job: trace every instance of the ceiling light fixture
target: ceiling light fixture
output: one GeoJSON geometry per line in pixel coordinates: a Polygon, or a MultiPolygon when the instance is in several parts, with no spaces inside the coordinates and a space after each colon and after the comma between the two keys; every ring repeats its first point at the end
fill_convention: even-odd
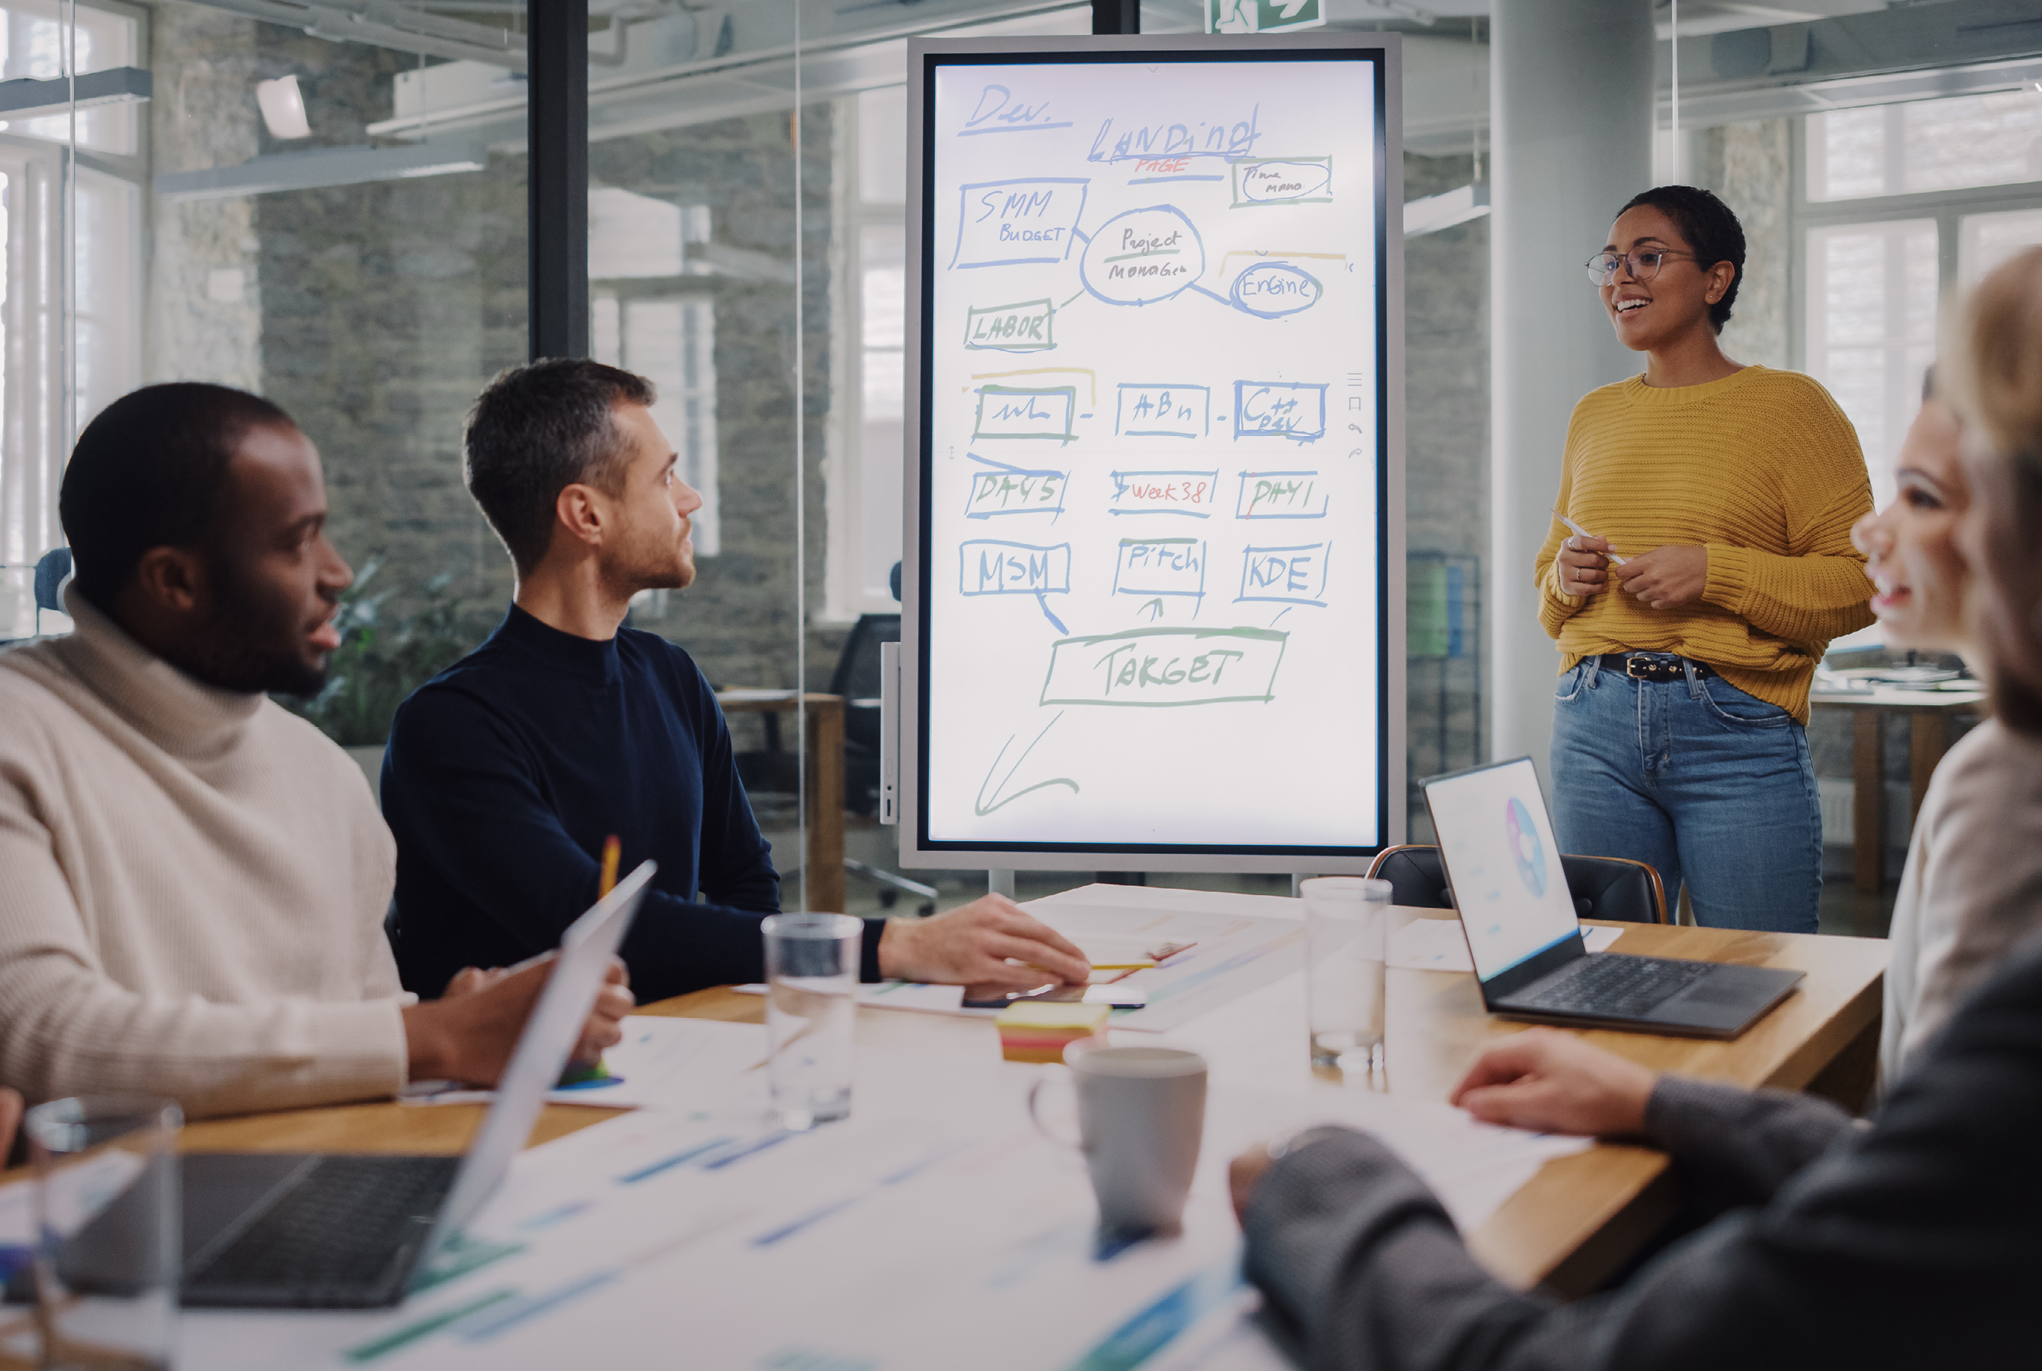
{"type": "Polygon", "coordinates": [[[271,80],[259,81],[255,88],[257,101],[263,121],[271,137],[283,141],[308,138],[311,134],[304,101],[297,76],[293,74],[271,80]]]}

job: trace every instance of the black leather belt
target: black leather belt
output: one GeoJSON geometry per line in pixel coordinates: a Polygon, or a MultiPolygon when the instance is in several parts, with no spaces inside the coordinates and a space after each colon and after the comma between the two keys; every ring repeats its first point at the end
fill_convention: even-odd
{"type": "MultiPolygon", "coordinates": [[[[1599,660],[1601,669],[1644,681],[1663,683],[1686,680],[1682,658],[1633,654],[1611,653],[1602,655],[1599,660]]],[[[1701,662],[1685,659],[1692,667],[1695,676],[1703,678],[1717,675],[1713,670],[1701,662]]]]}

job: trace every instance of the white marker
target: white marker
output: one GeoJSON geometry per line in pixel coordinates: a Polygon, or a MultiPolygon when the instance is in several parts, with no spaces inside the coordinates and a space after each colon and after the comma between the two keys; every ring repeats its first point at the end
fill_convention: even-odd
{"type": "MultiPolygon", "coordinates": [[[[1585,538],[1600,536],[1591,534],[1584,528],[1555,508],[1552,512],[1563,524],[1575,534],[1585,538]]],[[[1610,562],[1615,565],[1621,566],[1626,564],[1627,559],[1611,551],[1605,554],[1610,562]]]]}

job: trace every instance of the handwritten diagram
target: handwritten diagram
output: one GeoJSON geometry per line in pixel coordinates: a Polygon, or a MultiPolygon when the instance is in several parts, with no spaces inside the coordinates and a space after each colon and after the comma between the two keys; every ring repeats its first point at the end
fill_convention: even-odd
{"type": "Polygon", "coordinates": [[[937,66],[926,181],[924,555],[929,558],[926,831],[932,841],[1092,842],[1217,841],[1343,845],[1375,842],[1380,663],[1382,316],[1374,64],[1363,60],[1208,62],[1162,55],[1123,62],[977,62],[937,66]]]}

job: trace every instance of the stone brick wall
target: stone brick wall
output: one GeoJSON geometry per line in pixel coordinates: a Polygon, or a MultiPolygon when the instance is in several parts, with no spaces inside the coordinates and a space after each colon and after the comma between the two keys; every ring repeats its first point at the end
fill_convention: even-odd
{"type": "Polygon", "coordinates": [[[1785,118],[1726,125],[1706,130],[1700,138],[1702,156],[1696,173],[1702,185],[1715,191],[1738,216],[1747,238],[1747,260],[1738,299],[1720,340],[1726,353],[1737,360],[1785,370],[1790,364],[1789,325],[1790,206],[1791,202],[1789,121],[1785,118]]]}
{"type": "MultiPolygon", "coordinates": [[[[494,156],[483,172],[262,195],[253,201],[264,291],[262,315],[263,390],[297,418],[321,449],[327,473],[334,542],[358,568],[380,561],[374,587],[393,592],[388,607],[400,612],[415,605],[418,588],[443,577],[465,607],[463,630],[477,640],[499,617],[511,591],[510,565],[461,484],[461,417],[487,378],[527,355],[524,157],[494,156]]],[[[263,78],[297,73],[317,145],[370,142],[364,124],[389,115],[394,72],[417,66],[416,57],[361,45],[329,43],[292,30],[259,24],[256,72],[263,78]]]]}
{"type": "MultiPolygon", "coordinates": [[[[386,614],[413,610],[428,583],[443,582],[462,604],[464,635],[477,641],[499,618],[512,590],[511,565],[460,484],[460,421],[487,377],[526,356],[524,159],[496,156],[484,172],[153,207],[148,379],[203,378],[256,389],[290,410],[323,452],[336,545],[358,569],[380,562],[373,589],[389,592],[386,614]],[[221,269],[239,272],[239,298],[223,301],[213,279],[221,269]]],[[[714,299],[723,553],[703,562],[696,588],[635,612],[633,622],[681,641],[719,684],[796,684],[794,120],[784,111],[604,142],[591,147],[592,182],[711,208],[714,240],[729,271],[690,282],[714,299]]],[[[418,59],[173,3],[158,7],[151,60],[160,93],[151,110],[155,166],[173,170],[227,165],[295,147],[368,143],[365,124],[389,115],[391,78],[418,59]],[[308,143],[278,144],[263,129],[252,94],[255,80],[297,74],[314,132],[308,143]]],[[[820,612],[827,526],[822,476],[829,391],[830,106],[816,105],[798,122],[803,159],[806,545],[810,618],[820,612]]],[[[843,632],[820,628],[809,633],[809,684],[826,684],[843,632]]]]}
{"type": "MultiPolygon", "coordinates": [[[[170,204],[150,200],[144,381],[205,380],[261,390],[261,294],[253,200],[243,198],[170,204]]],[[[181,3],[156,6],[150,26],[154,97],[146,107],[153,166],[158,171],[193,170],[240,163],[257,154],[259,121],[254,103],[256,23],[219,11],[181,3]]]]}

